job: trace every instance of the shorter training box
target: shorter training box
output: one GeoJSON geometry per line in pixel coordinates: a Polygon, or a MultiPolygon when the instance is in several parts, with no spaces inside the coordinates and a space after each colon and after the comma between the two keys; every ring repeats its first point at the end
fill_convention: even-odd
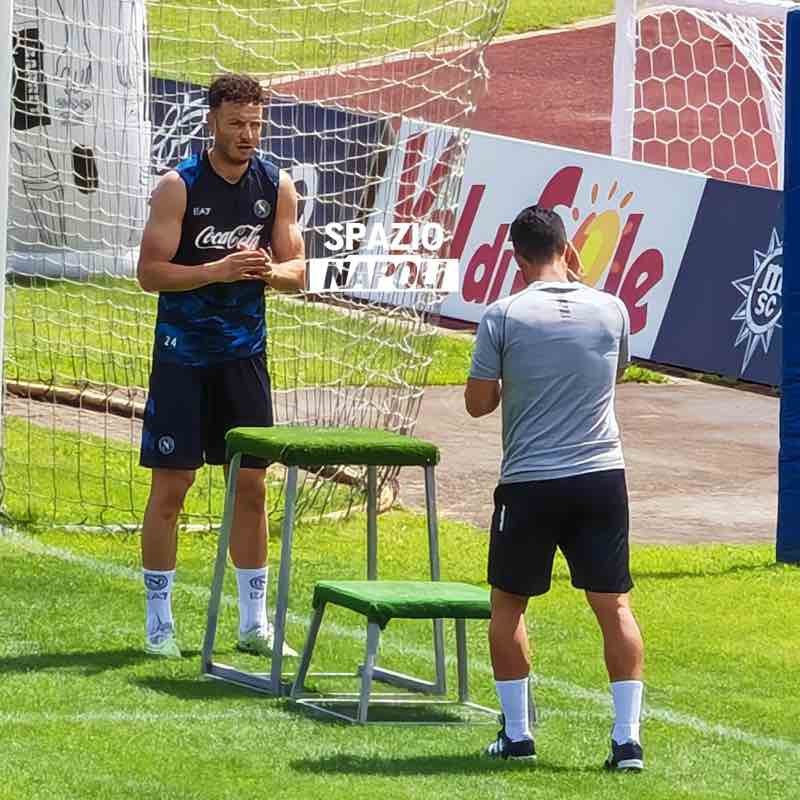
{"type": "Polygon", "coordinates": [[[408,699],[372,694],[381,631],[393,619],[455,619],[458,677],[458,701],[425,700],[426,703],[457,704],[496,716],[494,710],[469,702],[466,630],[465,619],[490,619],[489,592],[470,584],[436,581],[321,581],[316,584],[313,599],[314,612],[300,666],[290,694],[297,702],[327,714],[353,722],[367,723],[371,698],[375,698],[378,703],[405,703],[408,699]],[[322,695],[304,696],[304,684],[327,603],[343,607],[365,616],[367,621],[367,638],[365,662],[361,670],[361,686],[356,717],[326,707],[345,703],[353,705],[353,697],[346,695],[322,695]]]}

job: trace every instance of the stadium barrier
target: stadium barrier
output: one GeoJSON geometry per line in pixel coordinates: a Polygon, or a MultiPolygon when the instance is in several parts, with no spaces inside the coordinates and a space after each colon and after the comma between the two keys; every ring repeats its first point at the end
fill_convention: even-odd
{"type": "MultiPolygon", "coordinates": [[[[473,132],[469,143],[460,203],[450,257],[460,259],[461,291],[444,299],[441,316],[476,324],[488,304],[522,288],[508,236],[511,221],[522,207],[534,203],[553,207],[562,215],[568,232],[582,255],[588,284],[620,296],[631,314],[632,352],[636,357],[770,385],[780,383],[782,251],[783,231],[783,192],[710,179],[705,176],[532,142],[473,132]]],[[[417,202],[426,196],[424,182],[417,182],[417,202]]]]}

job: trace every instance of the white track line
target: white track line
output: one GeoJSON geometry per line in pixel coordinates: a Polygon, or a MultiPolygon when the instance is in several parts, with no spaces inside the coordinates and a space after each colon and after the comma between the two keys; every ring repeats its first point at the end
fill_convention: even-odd
{"type": "MultiPolygon", "coordinates": [[[[785,739],[755,734],[742,729],[709,722],[699,717],[668,709],[647,706],[646,719],[656,720],[673,726],[687,728],[701,734],[739,742],[761,749],[800,754],[800,743],[785,739]]],[[[140,582],[142,578],[140,570],[115,564],[79,554],[67,549],[43,543],[34,537],[6,527],[0,527],[0,541],[32,554],[54,558],[100,574],[140,582]]],[[[572,699],[610,708],[610,699],[607,693],[585,688],[564,680],[537,675],[536,683],[572,699]]],[[[347,638],[362,640],[366,637],[363,629],[337,625],[325,625],[328,631],[347,638]]],[[[176,583],[175,590],[204,600],[208,599],[209,589],[197,585],[176,583]]],[[[127,720],[126,714],[120,713],[73,715],[68,719],[127,720]]],[[[420,657],[427,657],[431,654],[426,649],[396,645],[386,642],[386,648],[420,657]]],[[[491,665],[484,661],[473,661],[471,665],[483,674],[492,675],[491,665]]],[[[0,714],[0,722],[27,719],[27,714],[17,715],[0,714]]],[[[289,613],[290,622],[306,623],[308,616],[289,613]]],[[[223,594],[223,605],[237,606],[236,598],[223,594]]],[[[29,719],[43,719],[42,714],[32,714],[29,719]]],[[[186,714],[186,719],[197,719],[199,715],[186,714]]],[[[446,658],[449,665],[454,662],[453,656],[446,658]]],[[[132,714],[131,719],[135,720],[140,715],[132,714]]],[[[148,719],[145,711],[142,719],[148,719]]],[[[234,716],[238,712],[229,712],[234,716]]]]}
{"type": "MultiPolygon", "coordinates": [[[[294,73],[265,76],[260,79],[262,84],[271,87],[314,80],[331,74],[346,75],[368,68],[418,59],[431,54],[427,51],[416,52],[412,50],[385,56],[371,57],[326,68],[309,68],[298,74],[294,73]]],[[[496,45],[501,45],[512,42],[555,35],[562,35],[612,24],[616,21],[615,15],[592,17],[552,28],[546,28],[500,36],[494,36],[484,48],[486,52],[496,45]]],[[[460,53],[469,48],[465,43],[458,46],[436,49],[434,57],[439,58],[452,53],[460,53]]]]}
{"type": "Polygon", "coordinates": [[[593,17],[553,28],[546,28],[514,34],[508,34],[501,36],[495,36],[487,46],[487,50],[496,45],[501,45],[510,42],[556,35],[561,35],[594,28],[607,26],[616,22],[615,14],[601,17],[593,17]]]}

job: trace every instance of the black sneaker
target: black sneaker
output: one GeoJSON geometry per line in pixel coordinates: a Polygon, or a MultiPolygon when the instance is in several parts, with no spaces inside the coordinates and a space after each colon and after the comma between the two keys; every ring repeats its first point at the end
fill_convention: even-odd
{"type": "Polygon", "coordinates": [[[518,741],[511,741],[505,732],[505,721],[502,714],[500,720],[502,726],[497,735],[497,739],[488,746],[485,753],[491,758],[514,759],[528,760],[536,758],[534,740],[529,738],[518,741]]]}
{"type": "Polygon", "coordinates": [[[623,744],[618,744],[612,738],[611,743],[611,754],[605,762],[605,768],[609,770],[622,771],[642,771],[644,767],[643,756],[643,751],[641,745],[635,742],[627,742],[623,744]]]}

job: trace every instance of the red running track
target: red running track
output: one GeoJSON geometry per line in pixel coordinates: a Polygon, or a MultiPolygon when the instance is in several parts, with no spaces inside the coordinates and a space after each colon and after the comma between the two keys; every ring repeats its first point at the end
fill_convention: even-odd
{"type": "MultiPolygon", "coordinates": [[[[683,170],[692,169],[723,179],[774,187],[777,182],[777,165],[760,83],[752,69],[725,39],[682,12],[661,20],[659,36],[669,47],[653,47],[648,53],[638,55],[637,77],[641,83],[637,100],[634,158],[683,170]],[[674,77],[665,83],[657,76],[672,74],[674,57],[674,77]]],[[[480,97],[478,110],[468,124],[472,129],[606,154],[610,153],[614,34],[612,23],[598,26],[524,37],[495,44],[487,48],[486,61],[491,74],[487,91],[480,97]]],[[[651,36],[655,23],[651,20],[642,29],[643,41],[651,36]]]]}
{"type": "MultiPolygon", "coordinates": [[[[364,112],[403,113],[432,121],[466,125],[475,130],[609,154],[613,74],[614,25],[604,24],[519,37],[490,45],[484,55],[491,74],[486,88],[478,97],[478,111],[465,119],[465,111],[474,98],[467,78],[475,68],[474,54],[466,51],[378,64],[282,84],[276,89],[304,98],[336,103],[364,112]]],[[[766,186],[777,184],[777,164],[759,79],[730,42],[683,11],[646,19],[641,28],[642,41],[650,48],[638,53],[634,159],[684,170],[691,169],[724,179],[766,186]]]]}
{"type": "Polygon", "coordinates": [[[471,129],[607,154],[610,150],[614,30],[612,24],[594,27],[526,37],[490,45],[486,53],[486,62],[490,72],[488,90],[479,100],[477,112],[470,122],[471,129]]]}

